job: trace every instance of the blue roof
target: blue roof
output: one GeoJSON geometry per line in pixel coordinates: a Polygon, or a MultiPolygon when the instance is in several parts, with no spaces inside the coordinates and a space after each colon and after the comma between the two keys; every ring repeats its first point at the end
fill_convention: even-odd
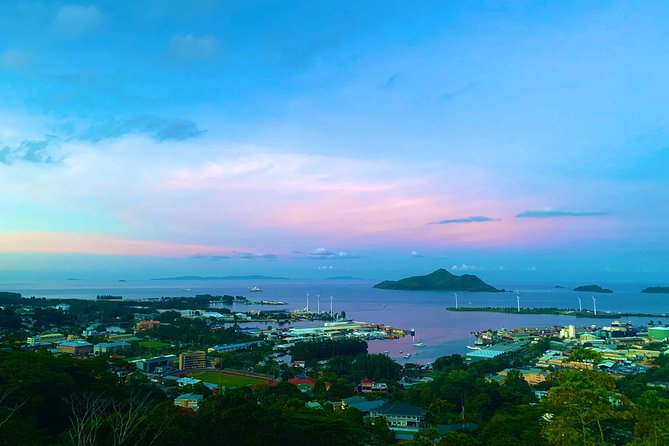
{"type": "Polygon", "coordinates": [[[73,347],[78,347],[90,346],[94,345],[86,341],[80,340],[67,340],[65,341],[59,342],[58,345],[73,347]]]}
{"type": "Polygon", "coordinates": [[[362,397],[350,397],[342,400],[343,403],[352,408],[359,410],[364,413],[383,406],[387,402],[384,400],[375,400],[369,401],[362,397]]]}
{"type": "Polygon", "coordinates": [[[203,400],[204,396],[197,394],[190,393],[186,394],[182,394],[175,398],[175,401],[182,400],[195,400],[199,401],[203,400]]]}
{"type": "Polygon", "coordinates": [[[97,347],[111,348],[129,346],[130,344],[126,342],[122,341],[117,341],[115,342],[101,343],[94,345],[97,347]]]}
{"type": "Polygon", "coordinates": [[[212,347],[212,350],[216,351],[219,350],[224,350],[247,347],[258,344],[264,342],[262,341],[253,341],[249,342],[232,344],[221,345],[212,347]]]}

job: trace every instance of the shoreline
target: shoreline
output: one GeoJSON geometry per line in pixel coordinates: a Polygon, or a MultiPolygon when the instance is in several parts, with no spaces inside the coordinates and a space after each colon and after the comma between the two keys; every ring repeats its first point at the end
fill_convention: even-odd
{"type": "Polygon", "coordinates": [[[584,310],[556,308],[521,308],[520,311],[512,307],[447,307],[446,310],[453,312],[487,312],[525,315],[529,314],[542,315],[551,315],[572,316],[578,318],[586,318],[609,319],[613,317],[650,317],[655,318],[668,317],[667,314],[649,313],[617,312],[613,312],[609,311],[596,314],[592,311],[588,310],[584,310]]]}

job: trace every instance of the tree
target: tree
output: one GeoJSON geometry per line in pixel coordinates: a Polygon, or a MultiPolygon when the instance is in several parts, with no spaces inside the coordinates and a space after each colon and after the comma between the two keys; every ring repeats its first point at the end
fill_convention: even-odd
{"type": "Polygon", "coordinates": [[[614,379],[608,374],[584,370],[559,371],[556,377],[559,383],[543,402],[550,415],[546,416],[548,422],[544,430],[544,435],[550,445],[584,444],[605,444],[613,421],[629,418],[629,402],[626,397],[617,393],[614,379]],[[573,442],[577,437],[578,443],[573,442]]]}
{"type": "Polygon", "coordinates": [[[600,362],[602,357],[600,353],[588,348],[581,349],[575,350],[563,359],[563,362],[591,362],[596,364],[600,362]]]}
{"type": "Polygon", "coordinates": [[[130,393],[128,397],[120,401],[113,400],[111,404],[112,413],[109,417],[108,422],[112,432],[113,446],[122,446],[129,443],[132,438],[137,443],[141,443],[149,446],[153,444],[161,434],[167,424],[164,424],[152,432],[149,432],[143,428],[146,422],[150,417],[157,406],[157,402],[152,393],[133,389],[130,393]],[[148,433],[153,434],[146,439],[148,433]]]}
{"type": "Polygon", "coordinates": [[[68,433],[68,436],[73,446],[94,446],[98,444],[97,439],[98,434],[104,423],[104,419],[105,413],[110,405],[110,401],[98,394],[90,393],[73,395],[67,399],[67,403],[70,410],[70,421],[71,427],[68,433]]]}
{"type": "Polygon", "coordinates": [[[636,402],[634,413],[634,417],[636,421],[634,432],[634,440],[629,444],[635,446],[657,446],[669,444],[669,399],[662,397],[656,390],[648,390],[642,394],[636,402]]]}

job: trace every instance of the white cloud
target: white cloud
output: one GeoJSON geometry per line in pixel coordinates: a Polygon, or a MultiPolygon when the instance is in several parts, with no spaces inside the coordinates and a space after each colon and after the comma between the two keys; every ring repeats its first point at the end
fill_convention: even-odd
{"type": "Polygon", "coordinates": [[[71,37],[76,37],[96,30],[102,22],[102,15],[96,6],[90,5],[85,6],[79,5],[67,5],[60,8],[54,20],[53,25],[55,30],[64,35],[71,37]]]}
{"type": "Polygon", "coordinates": [[[9,48],[4,51],[0,53],[0,68],[5,69],[19,69],[26,68],[30,63],[30,59],[29,54],[25,51],[13,48],[9,48]]]}
{"type": "Polygon", "coordinates": [[[195,36],[191,34],[178,34],[171,39],[169,49],[169,54],[175,59],[180,62],[190,62],[215,59],[220,56],[221,50],[220,42],[212,35],[195,36]]]}
{"type": "Polygon", "coordinates": [[[461,272],[470,271],[476,271],[481,270],[481,268],[475,265],[459,264],[461,265],[452,265],[450,269],[452,271],[457,271],[461,272]]]}

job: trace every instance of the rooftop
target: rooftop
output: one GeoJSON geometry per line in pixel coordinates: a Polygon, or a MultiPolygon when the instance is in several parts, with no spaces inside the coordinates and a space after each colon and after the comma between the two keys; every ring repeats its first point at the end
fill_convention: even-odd
{"type": "Polygon", "coordinates": [[[396,403],[387,403],[380,407],[373,410],[373,412],[384,415],[407,416],[412,416],[419,417],[424,415],[426,411],[423,409],[406,403],[398,402],[396,403]]]}
{"type": "Polygon", "coordinates": [[[188,393],[186,394],[182,394],[175,398],[175,401],[190,400],[202,401],[204,397],[201,395],[192,393],[188,393]]]}

